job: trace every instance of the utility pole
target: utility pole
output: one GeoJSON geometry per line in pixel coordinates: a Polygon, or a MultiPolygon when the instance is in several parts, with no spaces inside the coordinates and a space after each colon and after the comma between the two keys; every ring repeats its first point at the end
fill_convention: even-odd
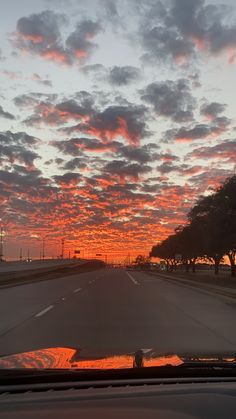
{"type": "Polygon", "coordinates": [[[45,255],[45,237],[43,237],[42,240],[42,258],[44,261],[45,255]]]}
{"type": "Polygon", "coordinates": [[[20,261],[22,261],[22,248],[20,248],[20,261]]]}
{"type": "Polygon", "coordinates": [[[65,240],[63,237],[61,241],[61,247],[62,245],[61,250],[61,258],[64,259],[64,248],[65,240]]]}
{"type": "Polygon", "coordinates": [[[28,263],[30,259],[30,254],[29,249],[28,247],[27,257],[28,263]]]}
{"type": "Polygon", "coordinates": [[[3,262],[3,237],[4,235],[3,228],[1,225],[0,232],[0,262],[3,262]]]}

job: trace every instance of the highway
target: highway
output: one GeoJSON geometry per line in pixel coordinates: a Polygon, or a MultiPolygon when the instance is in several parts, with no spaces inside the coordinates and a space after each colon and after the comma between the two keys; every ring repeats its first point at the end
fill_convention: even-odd
{"type": "Polygon", "coordinates": [[[56,346],[81,348],[93,355],[134,352],[139,348],[154,348],[161,353],[205,353],[236,352],[236,300],[211,294],[202,290],[166,280],[161,276],[152,276],[145,272],[127,271],[123,269],[103,269],[93,271],[56,279],[0,289],[0,355],[56,346]]]}

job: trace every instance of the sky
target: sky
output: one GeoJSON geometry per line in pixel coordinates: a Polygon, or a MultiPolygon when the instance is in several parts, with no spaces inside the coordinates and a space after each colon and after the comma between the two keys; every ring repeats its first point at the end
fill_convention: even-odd
{"type": "Polygon", "coordinates": [[[233,1],[177,0],[162,1],[152,0],[43,0],[35,2],[28,0],[0,0],[1,7],[0,46],[0,220],[4,233],[4,256],[9,259],[19,258],[21,248],[25,257],[29,251],[31,258],[39,258],[44,240],[46,257],[58,257],[61,253],[61,243],[64,238],[66,256],[79,249],[84,257],[107,256],[109,261],[131,259],[140,254],[148,255],[151,247],[165,238],[177,227],[186,223],[188,212],[201,195],[210,193],[228,177],[234,174],[236,166],[235,113],[236,25],[236,6],[233,1]]]}

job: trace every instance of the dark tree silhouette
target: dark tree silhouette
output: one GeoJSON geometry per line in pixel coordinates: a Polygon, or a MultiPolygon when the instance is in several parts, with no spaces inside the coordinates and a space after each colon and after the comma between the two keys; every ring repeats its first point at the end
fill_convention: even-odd
{"type": "Polygon", "coordinates": [[[149,256],[162,258],[166,261],[168,269],[174,270],[179,262],[176,259],[176,254],[181,255],[182,264],[185,264],[187,272],[191,266],[193,272],[195,272],[195,264],[198,258],[207,258],[209,261],[214,262],[215,274],[219,273],[219,266],[224,256],[228,256],[231,267],[231,275],[235,277],[236,251],[236,174],[230,178],[210,195],[205,197],[201,197],[194,207],[191,210],[188,215],[188,219],[189,223],[185,226],[180,226],[175,230],[175,234],[171,235],[160,244],[153,246],[149,256]]]}

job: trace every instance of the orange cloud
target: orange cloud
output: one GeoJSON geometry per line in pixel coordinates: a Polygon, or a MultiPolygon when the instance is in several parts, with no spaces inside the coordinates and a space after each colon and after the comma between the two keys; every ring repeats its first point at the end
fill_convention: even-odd
{"type": "Polygon", "coordinates": [[[81,59],[85,58],[89,55],[88,54],[86,51],[82,50],[76,50],[74,53],[76,57],[76,58],[81,59]]]}
{"type": "Polygon", "coordinates": [[[65,53],[55,50],[45,50],[41,52],[41,56],[42,56],[46,59],[50,60],[66,65],[69,63],[68,60],[68,58],[65,53]]]}
{"type": "Polygon", "coordinates": [[[18,35],[24,39],[25,40],[30,41],[35,44],[39,44],[43,42],[44,41],[44,37],[41,35],[32,34],[28,34],[20,32],[18,32],[18,35]]]}

